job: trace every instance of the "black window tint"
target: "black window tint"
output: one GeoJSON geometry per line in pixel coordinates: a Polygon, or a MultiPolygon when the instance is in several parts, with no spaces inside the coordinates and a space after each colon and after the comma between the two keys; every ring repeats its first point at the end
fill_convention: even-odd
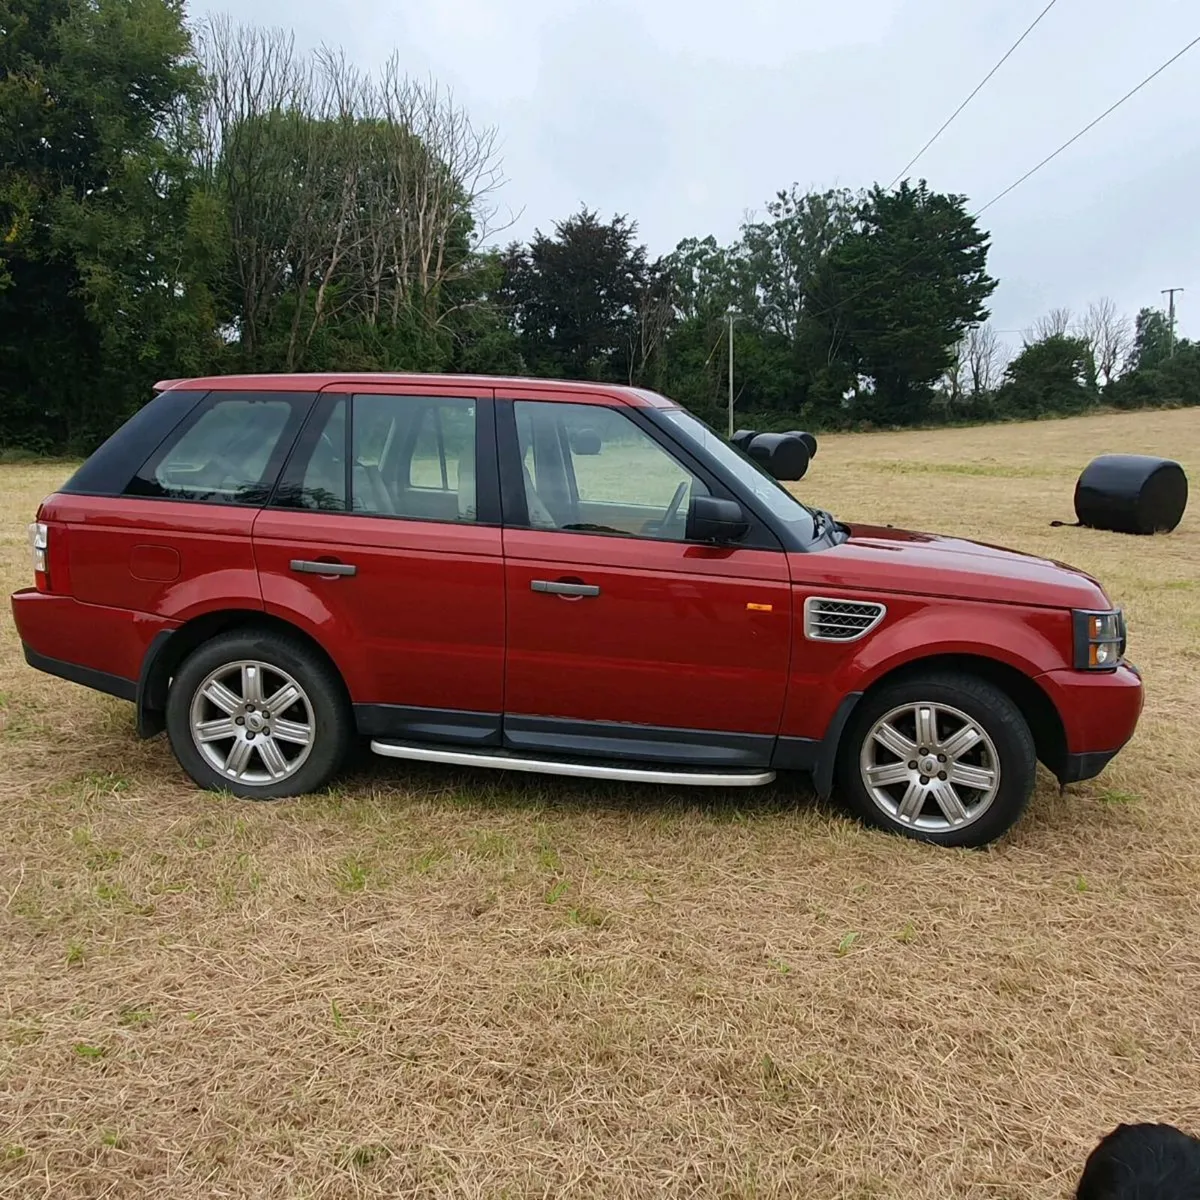
{"type": "Polygon", "coordinates": [[[157,395],[141,408],[95,451],[60,490],[65,493],[111,496],[124,494],[138,468],[205,397],[206,392],[183,389],[170,389],[157,395]]]}
{"type": "Polygon", "coordinates": [[[315,412],[302,434],[295,453],[287,465],[274,499],[274,506],[322,511],[345,512],[347,507],[346,477],[347,397],[341,397],[330,402],[326,399],[320,402],[326,407],[315,412]]]}
{"type": "Polygon", "coordinates": [[[127,494],[189,501],[246,505],[266,503],[281,461],[313,397],[270,393],[212,394],[143,465],[127,489],[127,494]]]}

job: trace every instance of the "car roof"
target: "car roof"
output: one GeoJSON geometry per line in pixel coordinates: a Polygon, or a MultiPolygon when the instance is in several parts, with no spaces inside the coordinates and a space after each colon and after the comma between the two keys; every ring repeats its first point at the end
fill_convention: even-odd
{"type": "Polygon", "coordinates": [[[250,391],[318,391],[334,385],[364,385],[412,386],[447,385],[470,389],[514,389],[544,394],[568,392],[618,400],[636,407],[676,407],[675,403],[653,392],[620,385],[580,381],[475,375],[452,375],[409,373],[351,373],[245,374],[162,380],[155,385],[157,391],[185,390],[250,391]]]}

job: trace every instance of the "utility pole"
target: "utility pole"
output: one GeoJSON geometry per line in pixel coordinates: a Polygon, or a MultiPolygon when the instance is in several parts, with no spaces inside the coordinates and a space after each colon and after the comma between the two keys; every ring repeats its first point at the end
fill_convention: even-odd
{"type": "Polygon", "coordinates": [[[732,306],[727,309],[728,327],[728,438],[732,439],[734,432],[734,352],[733,325],[736,311],[732,306]]]}
{"type": "Polygon", "coordinates": [[[1169,324],[1169,357],[1173,357],[1175,346],[1175,296],[1176,292],[1182,292],[1186,289],[1180,288],[1170,288],[1162,290],[1162,294],[1169,295],[1169,312],[1168,316],[1169,324]]]}

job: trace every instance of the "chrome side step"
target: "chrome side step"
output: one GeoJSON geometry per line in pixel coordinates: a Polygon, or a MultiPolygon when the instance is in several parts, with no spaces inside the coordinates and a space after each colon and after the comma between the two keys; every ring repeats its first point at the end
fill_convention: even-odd
{"type": "Polygon", "coordinates": [[[455,765],[604,780],[702,787],[754,787],[772,782],[776,778],[773,770],[750,771],[726,770],[691,771],[672,767],[645,767],[628,764],[615,765],[601,761],[567,760],[529,757],[498,749],[477,750],[411,744],[377,739],[371,742],[371,751],[385,757],[455,765]]]}

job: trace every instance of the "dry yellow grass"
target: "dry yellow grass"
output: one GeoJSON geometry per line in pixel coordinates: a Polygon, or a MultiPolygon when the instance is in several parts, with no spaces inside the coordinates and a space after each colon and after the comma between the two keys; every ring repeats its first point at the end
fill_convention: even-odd
{"type": "MultiPolygon", "coordinates": [[[[1115,448],[1176,455],[1200,478],[1200,410],[986,429],[825,439],[804,491],[845,517],[953,531],[1060,557],[1094,571],[1130,612],[1132,657],[1146,670],[1149,704],[1137,739],[1102,777],[1061,797],[1047,779],[1019,830],[989,852],[946,852],[867,831],[784,787],[754,795],[681,794],[365,764],[336,793],[261,806],[194,791],[161,742],[136,742],[129,708],[24,668],[6,609],[0,621],[0,1197],[576,1197],[1052,1198],[1068,1195],[1090,1146],[1118,1120],[1167,1119],[1200,1132],[1200,526],[1193,512],[1174,535],[1143,541],[1048,525],[1071,516],[1073,478],[1092,454],[1115,448]]],[[[9,589],[28,578],[23,524],[62,468],[1,469],[0,581],[9,589]]]]}

